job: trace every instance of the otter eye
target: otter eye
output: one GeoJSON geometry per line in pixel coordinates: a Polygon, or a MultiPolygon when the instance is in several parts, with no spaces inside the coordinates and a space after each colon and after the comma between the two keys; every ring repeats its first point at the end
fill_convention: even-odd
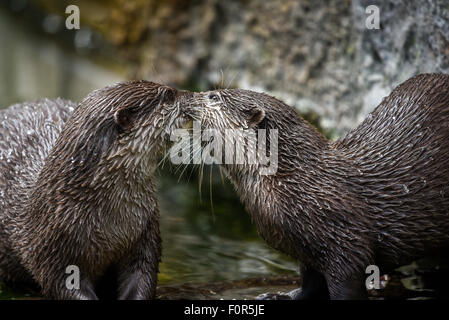
{"type": "Polygon", "coordinates": [[[208,98],[214,101],[218,101],[220,100],[218,95],[213,93],[209,94],[208,98]]]}

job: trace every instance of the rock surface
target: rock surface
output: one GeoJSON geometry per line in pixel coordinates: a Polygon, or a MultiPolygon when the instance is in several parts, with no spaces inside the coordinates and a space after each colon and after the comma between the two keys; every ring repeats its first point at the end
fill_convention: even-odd
{"type": "MultiPolygon", "coordinates": [[[[116,0],[111,2],[95,1],[79,1],[82,23],[87,24],[99,32],[116,47],[129,64],[129,75],[202,90],[214,87],[238,86],[243,88],[266,91],[297,107],[302,112],[312,111],[319,114],[323,128],[334,130],[335,136],[343,134],[358,123],[399,83],[416,74],[424,72],[449,72],[449,3],[445,0],[301,0],[281,0],[265,1],[251,0],[217,1],[172,0],[166,1],[136,1],[116,0]],[[380,11],[380,29],[367,29],[364,24],[369,15],[365,11],[368,5],[376,5],[380,11]]],[[[68,1],[35,0],[54,10],[61,11],[68,1]]]]}

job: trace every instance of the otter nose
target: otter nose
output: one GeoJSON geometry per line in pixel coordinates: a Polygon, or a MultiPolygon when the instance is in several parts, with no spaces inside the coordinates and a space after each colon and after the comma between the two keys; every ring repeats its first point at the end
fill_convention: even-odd
{"type": "Polygon", "coordinates": [[[179,90],[177,95],[177,99],[182,105],[191,107],[192,106],[196,105],[197,97],[198,94],[197,93],[186,90],[179,90]]]}

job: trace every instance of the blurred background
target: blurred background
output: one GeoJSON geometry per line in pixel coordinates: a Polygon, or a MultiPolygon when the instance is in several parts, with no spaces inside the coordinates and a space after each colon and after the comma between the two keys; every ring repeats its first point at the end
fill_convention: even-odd
{"type": "MultiPolygon", "coordinates": [[[[336,139],[358,124],[396,85],[416,74],[426,72],[449,72],[449,0],[332,0],[277,0],[267,1],[249,0],[211,1],[191,0],[110,0],[0,0],[0,109],[19,102],[35,100],[44,97],[61,97],[77,101],[93,90],[126,79],[145,79],[199,92],[215,88],[236,87],[267,92],[287,102],[331,139],[336,139]],[[73,4],[80,8],[80,30],[69,30],[65,27],[67,6],[73,4]],[[375,4],[380,10],[380,29],[366,29],[366,7],[375,4]]],[[[220,179],[217,168],[205,167],[205,180],[199,188],[197,168],[173,168],[168,164],[158,172],[164,250],[159,284],[166,289],[167,297],[174,297],[169,288],[179,285],[205,285],[209,290],[189,286],[184,289],[204,293],[203,297],[252,297],[267,290],[266,285],[280,290],[292,285],[298,274],[295,262],[268,247],[259,237],[230,185],[220,179]],[[206,286],[211,283],[221,283],[220,290],[206,286]],[[253,281],[248,286],[238,281],[253,281]]],[[[15,295],[3,289],[3,295],[15,295]]]]}

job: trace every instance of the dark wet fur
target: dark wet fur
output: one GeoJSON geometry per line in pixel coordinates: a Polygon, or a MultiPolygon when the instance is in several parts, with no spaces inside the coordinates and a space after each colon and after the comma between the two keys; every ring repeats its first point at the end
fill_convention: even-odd
{"type": "Polygon", "coordinates": [[[116,283],[115,288],[107,290],[110,295],[123,299],[151,299],[155,295],[158,266],[161,254],[161,241],[159,231],[159,213],[151,175],[155,166],[156,157],[168,140],[165,128],[176,127],[179,119],[179,110],[174,103],[177,90],[146,81],[130,81],[91,92],[78,106],[68,101],[50,100],[13,106],[0,112],[0,150],[4,159],[0,164],[1,175],[0,179],[0,280],[8,282],[34,282],[39,285],[45,297],[61,299],[98,299],[96,287],[116,283]],[[66,276],[65,270],[69,264],[79,266],[81,274],[81,290],[68,290],[65,285],[66,276]],[[104,275],[111,276],[109,280],[101,281],[104,275]]]}
{"type": "MultiPolygon", "coordinates": [[[[204,127],[245,128],[250,122],[250,115],[261,109],[266,115],[258,124],[259,128],[279,128],[279,168],[274,176],[262,176],[252,167],[241,165],[224,165],[225,169],[254,220],[261,235],[271,246],[296,258],[302,263],[305,277],[311,276],[303,281],[310,284],[303,292],[314,292],[313,287],[324,276],[332,299],[366,298],[365,269],[369,264],[379,265],[381,274],[421,256],[445,252],[449,244],[449,76],[440,74],[423,74],[410,79],[399,86],[369,115],[365,121],[345,137],[335,142],[328,141],[290,107],[269,95],[238,89],[220,90],[197,94],[190,104],[190,111],[195,118],[202,118],[204,127]],[[215,110],[207,106],[215,104],[221,107],[215,110]],[[217,103],[210,97],[218,93],[217,103]]],[[[302,294],[301,298],[314,297],[302,294]]]]}

